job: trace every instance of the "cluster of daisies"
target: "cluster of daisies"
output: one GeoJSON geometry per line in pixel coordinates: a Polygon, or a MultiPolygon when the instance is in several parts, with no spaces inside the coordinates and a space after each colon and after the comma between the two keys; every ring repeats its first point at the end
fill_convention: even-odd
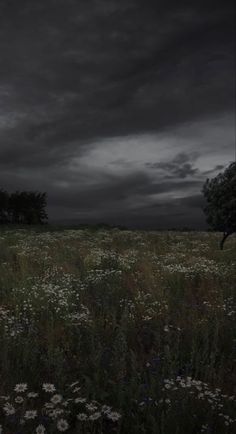
{"type": "MultiPolygon", "coordinates": [[[[162,396],[159,400],[154,397],[149,397],[143,401],[139,402],[139,406],[143,408],[148,404],[154,404],[157,408],[167,404],[169,408],[178,406],[181,403],[186,402],[185,408],[190,399],[195,401],[194,407],[196,407],[196,401],[202,404],[201,407],[212,412],[215,420],[217,419],[227,427],[236,425],[236,396],[224,394],[220,388],[216,388],[212,389],[207,383],[200,380],[195,379],[190,376],[185,377],[177,376],[176,378],[166,379],[163,380],[163,384],[161,390],[162,396]]],[[[203,424],[202,428],[202,432],[205,432],[205,426],[209,426],[203,424]]],[[[146,366],[152,368],[151,364],[148,362],[146,366]]]]}
{"type": "Polygon", "coordinates": [[[50,383],[43,383],[38,392],[30,391],[27,383],[19,383],[15,385],[11,394],[0,396],[0,413],[1,417],[4,421],[3,425],[0,425],[0,434],[4,432],[5,426],[8,429],[23,429],[25,433],[28,430],[37,434],[46,434],[50,428],[50,432],[65,432],[72,428],[72,429],[86,423],[93,424],[97,421],[118,426],[121,416],[119,412],[113,410],[110,406],[102,404],[94,400],[87,400],[81,393],[81,388],[77,380],[65,388],[65,394],[63,395],[57,392],[55,385],[50,383]]]}

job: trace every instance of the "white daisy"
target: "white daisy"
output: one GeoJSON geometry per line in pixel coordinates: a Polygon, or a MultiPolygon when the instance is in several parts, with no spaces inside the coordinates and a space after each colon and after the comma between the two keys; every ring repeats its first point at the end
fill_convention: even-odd
{"type": "Polygon", "coordinates": [[[30,398],[35,398],[39,396],[39,394],[34,392],[30,392],[26,395],[30,398]]]}
{"type": "Polygon", "coordinates": [[[57,422],[57,427],[60,432],[62,432],[66,431],[69,427],[69,426],[68,422],[64,419],[59,419],[57,422]]]}
{"type": "Polygon", "coordinates": [[[101,413],[100,412],[96,412],[94,413],[89,416],[89,420],[93,420],[92,421],[99,419],[101,417],[101,413]]]}
{"type": "Polygon", "coordinates": [[[30,419],[35,419],[37,416],[37,410],[27,410],[25,413],[25,414],[24,418],[29,420],[30,419]]]}
{"type": "Polygon", "coordinates": [[[51,393],[56,391],[56,389],[54,385],[49,383],[45,383],[42,385],[42,389],[46,392],[51,393]]]}
{"type": "Polygon", "coordinates": [[[1,399],[5,401],[8,401],[10,398],[9,394],[8,396],[3,395],[5,396],[0,396],[0,400],[1,399]]]}
{"type": "Polygon", "coordinates": [[[6,403],[3,407],[3,409],[6,415],[9,416],[15,414],[16,411],[14,407],[10,403],[6,403]]]}
{"type": "Polygon", "coordinates": [[[36,434],[45,434],[46,432],[46,431],[45,427],[41,424],[36,428],[36,434]]]}
{"type": "Polygon", "coordinates": [[[83,421],[87,420],[88,416],[84,413],[81,413],[77,415],[77,419],[81,421],[83,421]]]}
{"type": "Polygon", "coordinates": [[[22,396],[18,396],[15,398],[15,402],[19,404],[22,404],[20,403],[24,402],[24,398],[22,396]]]}
{"type": "Polygon", "coordinates": [[[16,392],[21,393],[26,391],[28,387],[26,383],[19,383],[18,385],[17,383],[14,389],[16,392]]]}
{"type": "Polygon", "coordinates": [[[106,414],[107,418],[113,421],[114,422],[118,421],[121,417],[121,416],[118,412],[112,411],[114,412],[107,412],[106,414]]]}
{"type": "Polygon", "coordinates": [[[86,404],[86,406],[87,410],[93,412],[97,410],[97,406],[91,403],[92,404],[86,404]]]}
{"type": "Polygon", "coordinates": [[[58,404],[62,401],[63,397],[61,395],[57,394],[56,394],[52,396],[51,401],[52,403],[56,405],[57,404],[58,404]]]}
{"type": "Polygon", "coordinates": [[[51,403],[48,402],[44,404],[44,407],[47,409],[51,409],[55,406],[51,403]]]}

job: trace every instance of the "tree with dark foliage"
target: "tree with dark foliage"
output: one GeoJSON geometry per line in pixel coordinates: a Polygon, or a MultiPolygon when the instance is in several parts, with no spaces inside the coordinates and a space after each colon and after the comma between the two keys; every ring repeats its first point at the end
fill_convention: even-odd
{"type": "Polygon", "coordinates": [[[8,221],[8,210],[9,196],[7,192],[3,190],[0,190],[0,223],[7,223],[8,221]]]}
{"type": "Polygon", "coordinates": [[[45,210],[47,202],[46,199],[46,193],[34,192],[27,192],[25,191],[21,192],[17,191],[9,196],[6,192],[0,191],[0,223],[6,223],[8,222],[16,224],[42,224],[46,222],[47,218],[47,214],[45,210]]]}
{"type": "Polygon", "coordinates": [[[203,187],[203,193],[206,199],[207,204],[204,210],[207,217],[207,221],[213,230],[219,231],[223,232],[223,237],[220,243],[220,249],[222,250],[226,239],[232,234],[236,232],[236,162],[233,162],[226,168],[224,172],[219,174],[211,180],[207,179],[203,187]]]}

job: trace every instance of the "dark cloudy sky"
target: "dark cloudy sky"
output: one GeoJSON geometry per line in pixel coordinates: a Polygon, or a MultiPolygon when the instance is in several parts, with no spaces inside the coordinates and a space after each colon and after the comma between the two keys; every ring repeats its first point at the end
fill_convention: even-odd
{"type": "Polygon", "coordinates": [[[51,219],[73,219],[79,222],[92,221],[103,221],[139,227],[161,228],[187,225],[202,228],[203,222],[201,188],[206,176],[214,176],[235,158],[235,144],[234,23],[235,13],[232,1],[209,1],[107,0],[0,0],[0,187],[11,191],[17,189],[48,191],[49,215],[51,219]]]}

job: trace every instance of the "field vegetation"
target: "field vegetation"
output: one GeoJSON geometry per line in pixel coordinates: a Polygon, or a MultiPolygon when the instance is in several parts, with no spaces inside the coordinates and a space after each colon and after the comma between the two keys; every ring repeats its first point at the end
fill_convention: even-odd
{"type": "Polygon", "coordinates": [[[0,234],[0,433],[8,434],[87,433],[168,434],[233,433],[236,428],[236,301],[235,285],[236,279],[236,243],[233,237],[227,241],[224,252],[219,250],[219,234],[207,232],[158,232],[82,229],[78,230],[16,229],[2,227],[0,234]]]}

